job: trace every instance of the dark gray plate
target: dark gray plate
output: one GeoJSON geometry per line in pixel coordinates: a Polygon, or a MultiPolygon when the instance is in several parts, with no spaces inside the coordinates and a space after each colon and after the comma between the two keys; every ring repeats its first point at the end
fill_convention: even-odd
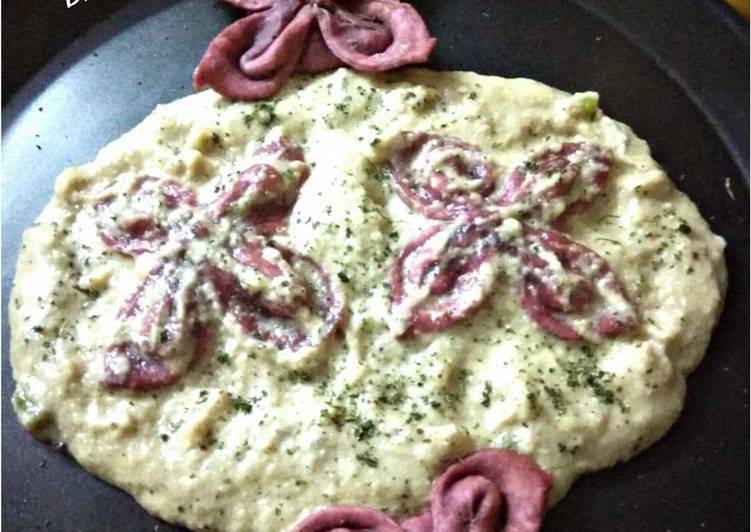
{"type": "MultiPolygon", "coordinates": [[[[727,238],[730,285],[726,309],[704,362],[690,379],[685,413],[663,440],[627,464],[583,478],[547,517],[545,530],[600,531],[748,531],[749,422],[748,417],[749,331],[748,163],[749,85],[747,28],[719,3],[706,0],[609,0],[568,2],[561,0],[415,0],[440,43],[430,65],[437,69],[461,69],[514,77],[530,77],[569,91],[589,89],[600,91],[603,109],[610,115],[629,124],[652,145],[655,157],[697,203],[715,231],[727,238]],[[725,189],[727,178],[734,200],[725,189]]],[[[3,245],[3,316],[22,230],[31,223],[51,195],[54,177],[65,167],[90,161],[101,147],[138,123],[155,105],[190,93],[190,73],[212,36],[236,15],[233,11],[207,0],[91,0],[66,9],[64,0],[3,0],[3,245]]],[[[8,361],[8,328],[3,324],[2,398],[2,516],[6,530],[96,531],[175,530],[150,518],[129,496],[94,479],[63,454],[33,440],[19,426],[8,402],[13,386],[8,361]]]]}

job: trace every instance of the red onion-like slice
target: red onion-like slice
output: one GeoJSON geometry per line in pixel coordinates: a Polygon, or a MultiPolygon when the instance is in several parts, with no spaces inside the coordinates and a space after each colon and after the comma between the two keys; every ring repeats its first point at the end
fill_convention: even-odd
{"type": "Polygon", "coordinates": [[[529,457],[509,450],[499,449],[489,449],[472,454],[451,466],[435,481],[431,496],[431,511],[433,523],[433,532],[538,532],[541,525],[546,505],[546,497],[552,481],[551,477],[529,457]],[[501,520],[505,508],[505,525],[501,520]]]}
{"type": "Polygon", "coordinates": [[[162,217],[160,211],[163,205],[168,210],[173,210],[182,205],[194,206],[196,202],[195,194],[183,184],[176,180],[160,179],[149,176],[138,178],[126,195],[118,194],[113,191],[106,191],[112,197],[106,197],[96,205],[97,215],[97,222],[102,240],[105,244],[122,254],[132,256],[155,251],[165,244],[169,237],[169,233],[177,228],[168,226],[158,220],[162,217]],[[125,220],[120,221],[123,216],[125,220]]]}
{"type": "Polygon", "coordinates": [[[527,160],[509,174],[497,198],[498,204],[525,218],[532,218],[535,222],[550,223],[554,222],[560,217],[586,211],[591,205],[591,200],[604,189],[612,163],[612,155],[595,145],[584,143],[564,143],[558,151],[548,151],[527,160]]]}
{"type": "Polygon", "coordinates": [[[309,516],[295,526],[292,532],[402,532],[402,528],[394,521],[382,512],[371,508],[350,506],[341,506],[323,509],[309,516]]]}
{"type": "Polygon", "coordinates": [[[636,312],[625,291],[605,260],[587,247],[572,241],[559,233],[526,227],[522,247],[519,252],[522,264],[523,279],[519,292],[522,306],[527,313],[540,327],[561,339],[573,341],[585,339],[597,341],[624,333],[638,325],[636,312]]]}
{"type": "Polygon", "coordinates": [[[319,9],[317,15],[322,34],[329,49],[345,64],[362,71],[385,71],[409,64],[425,62],[429,58],[436,41],[430,34],[418,12],[409,4],[392,0],[362,0],[354,3],[348,16],[337,16],[336,6],[333,13],[325,9],[319,9]],[[355,18],[377,21],[388,29],[392,41],[387,48],[376,53],[360,40],[352,40],[351,21],[355,18]]]}
{"type": "Polygon", "coordinates": [[[486,199],[494,190],[495,186],[494,172],[478,148],[453,137],[445,137],[424,133],[407,133],[404,139],[406,145],[393,154],[389,163],[397,192],[404,202],[417,211],[433,219],[447,220],[454,219],[462,215],[470,217],[482,215],[486,199]]]}
{"type": "Polygon", "coordinates": [[[497,272],[492,262],[499,252],[499,241],[491,226],[467,223],[463,225],[437,226],[430,227],[402,250],[392,269],[392,280],[391,295],[393,308],[400,316],[406,318],[406,326],[402,335],[408,336],[415,332],[423,333],[440,331],[474,314],[486,301],[493,289],[497,272]]]}
{"type": "Polygon", "coordinates": [[[104,357],[105,373],[104,386],[111,389],[151,390],[173,384],[207,350],[210,333],[208,327],[197,319],[196,277],[181,265],[168,264],[157,267],[141,286],[126,299],[117,318],[129,325],[131,332],[129,340],[115,344],[108,349],[104,357]]]}

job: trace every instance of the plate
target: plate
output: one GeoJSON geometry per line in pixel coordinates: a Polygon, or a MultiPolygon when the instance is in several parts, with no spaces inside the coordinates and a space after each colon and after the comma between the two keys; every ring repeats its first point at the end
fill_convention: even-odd
{"type": "MultiPolygon", "coordinates": [[[[544,531],[748,530],[749,225],[748,193],[749,115],[748,28],[719,2],[695,0],[630,1],[492,0],[413,1],[440,42],[429,65],[435,69],[469,70],[508,77],[529,77],[568,91],[597,90],[605,113],[628,124],[652,145],[654,156],[707,217],[714,231],[726,237],[730,284],[726,308],[703,363],[690,378],[685,412],[667,436],[630,462],[580,479],[564,500],[547,514],[544,531]]],[[[238,14],[214,1],[82,0],[67,9],[65,0],[30,0],[9,4],[3,16],[3,210],[2,277],[4,318],[21,235],[51,196],[55,177],[63,168],[92,160],[98,149],[136,125],[156,104],[189,94],[191,72],[211,38],[238,14]]],[[[8,532],[47,529],[62,532],[85,531],[180,530],[151,519],[128,495],[93,478],[66,455],[36,441],[23,431],[9,405],[13,386],[8,359],[8,328],[4,319],[2,351],[2,517],[8,532]]]]}

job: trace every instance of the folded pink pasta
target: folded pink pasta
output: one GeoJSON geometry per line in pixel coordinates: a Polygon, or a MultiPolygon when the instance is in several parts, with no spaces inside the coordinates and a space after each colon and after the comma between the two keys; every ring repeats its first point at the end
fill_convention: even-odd
{"type": "Polygon", "coordinates": [[[197,91],[209,86],[224,96],[236,100],[257,100],[272,97],[281,89],[288,78],[295,72],[319,73],[345,65],[364,71],[383,71],[426,61],[435,45],[435,39],[431,37],[423,20],[411,5],[397,0],[224,0],[235,6],[248,11],[248,15],[228,27],[211,42],[194,73],[194,85],[197,91]]]}
{"type": "Polygon", "coordinates": [[[546,507],[546,499],[552,478],[529,457],[506,449],[487,449],[470,455],[447,468],[434,482],[431,495],[429,511],[398,524],[380,511],[364,507],[342,506],[323,509],[301,521],[292,532],[352,532],[361,531],[384,532],[537,532],[540,528],[546,507]]]}

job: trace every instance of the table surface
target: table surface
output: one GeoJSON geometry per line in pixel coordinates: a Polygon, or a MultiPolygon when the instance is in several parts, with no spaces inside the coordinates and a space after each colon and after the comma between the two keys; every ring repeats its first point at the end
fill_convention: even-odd
{"type": "Polygon", "coordinates": [[[729,4],[744,18],[748,21],[749,15],[749,0],[727,0],[728,4],[729,4]]]}

